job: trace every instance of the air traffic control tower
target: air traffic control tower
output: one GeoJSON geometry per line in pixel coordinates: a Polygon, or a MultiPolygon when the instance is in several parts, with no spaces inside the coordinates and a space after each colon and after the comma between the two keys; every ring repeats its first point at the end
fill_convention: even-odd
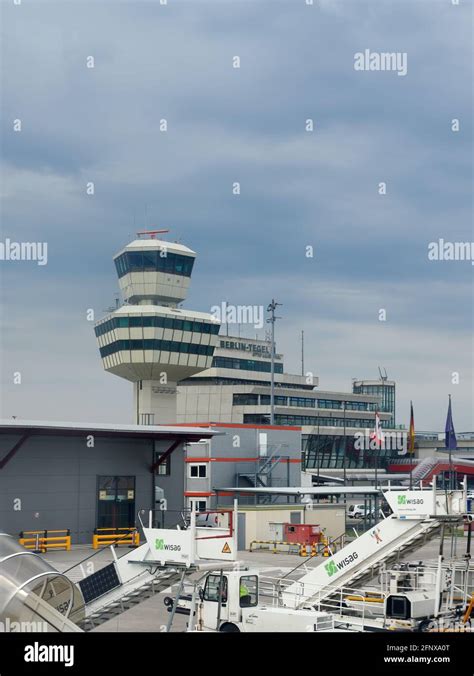
{"type": "Polygon", "coordinates": [[[104,368],[109,372],[133,382],[134,392],[134,423],[139,424],[169,424],[176,423],[177,385],[179,381],[210,367],[220,326],[210,314],[180,309],[178,305],[186,299],[196,253],[185,246],[155,238],[167,230],[138,232],[138,237],[113,257],[124,304],[95,324],[95,331],[104,368]]]}

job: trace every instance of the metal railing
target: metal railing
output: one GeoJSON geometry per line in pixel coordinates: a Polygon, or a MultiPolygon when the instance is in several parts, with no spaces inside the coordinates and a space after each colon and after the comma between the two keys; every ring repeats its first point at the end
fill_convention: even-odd
{"type": "MultiPolygon", "coordinates": [[[[303,583],[295,590],[289,591],[289,587],[295,584],[295,579],[261,576],[259,580],[259,598],[273,607],[281,607],[283,603],[283,594],[285,594],[285,605],[296,608],[301,607],[310,595],[311,601],[306,605],[319,611],[332,613],[336,621],[347,623],[358,630],[365,630],[369,619],[373,628],[374,624],[384,629],[393,621],[387,617],[385,600],[390,594],[417,591],[427,591],[436,589],[436,570],[437,562],[429,565],[405,570],[401,569],[387,569],[382,572],[387,576],[378,587],[344,587],[303,583]],[[406,572],[410,577],[410,583],[402,580],[396,586],[396,591],[390,591],[388,581],[395,572],[401,575],[406,572]]],[[[442,567],[443,578],[442,597],[438,612],[442,615],[452,613],[461,605],[466,605],[474,593],[474,565],[468,569],[460,562],[450,562],[442,567]],[[448,575],[457,568],[458,578],[448,575]]]]}

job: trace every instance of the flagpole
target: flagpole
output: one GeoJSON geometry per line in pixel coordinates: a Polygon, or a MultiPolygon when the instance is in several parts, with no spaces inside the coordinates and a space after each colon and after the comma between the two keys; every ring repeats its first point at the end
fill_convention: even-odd
{"type": "Polygon", "coordinates": [[[452,417],[451,394],[449,394],[448,412],[446,421],[445,432],[445,446],[449,452],[449,486],[452,491],[455,487],[454,483],[454,472],[452,454],[452,450],[457,448],[457,442],[452,417]]]}
{"type": "MultiPolygon", "coordinates": [[[[450,479],[449,483],[450,485],[450,489],[453,490],[454,488],[453,474],[452,453],[452,443],[449,443],[449,461],[450,475],[450,479]]],[[[451,394],[449,394],[449,410],[451,413],[451,420],[452,420],[451,399],[451,394]]]]}
{"type": "Polygon", "coordinates": [[[412,400],[410,400],[410,417],[409,434],[410,438],[409,447],[409,453],[411,456],[410,472],[409,485],[411,491],[413,487],[412,479],[413,475],[414,451],[414,438],[412,439],[412,434],[414,436],[414,424],[413,407],[412,400]],[[413,431],[412,428],[412,423],[413,425],[413,431]]]}
{"type": "MultiPolygon", "coordinates": [[[[376,439],[376,443],[375,464],[375,488],[377,488],[378,478],[378,454],[377,450],[378,444],[379,443],[377,437],[376,439]]],[[[378,408],[376,411],[376,436],[378,433],[377,424],[378,408]]]]}

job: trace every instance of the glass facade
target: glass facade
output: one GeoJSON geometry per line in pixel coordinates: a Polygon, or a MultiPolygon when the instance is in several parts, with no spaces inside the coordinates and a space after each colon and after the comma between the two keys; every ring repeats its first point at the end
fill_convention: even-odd
{"type": "Polygon", "coordinates": [[[209,345],[203,345],[174,341],[150,339],[137,339],[135,340],[119,340],[100,348],[100,354],[102,358],[120,351],[137,350],[148,350],[165,351],[208,356],[212,356],[214,351],[214,347],[209,345]]]}
{"type": "MultiPolygon", "coordinates": [[[[259,361],[247,359],[237,359],[229,357],[215,357],[213,360],[212,367],[219,368],[237,369],[251,371],[270,372],[271,370],[271,363],[269,362],[259,361]]],[[[283,373],[283,364],[279,363],[275,363],[275,373],[283,373]]]]}
{"type": "MultiPolygon", "coordinates": [[[[361,411],[375,411],[378,405],[372,403],[353,401],[345,401],[345,407],[346,411],[354,410],[361,411]]],[[[318,399],[318,408],[329,409],[344,410],[344,402],[339,400],[318,399]]]]}
{"type": "Polygon", "coordinates": [[[164,251],[165,250],[148,250],[150,251],[125,252],[114,260],[119,279],[130,272],[160,272],[190,277],[195,259],[192,257],[164,251]]]}
{"type": "MultiPolygon", "coordinates": [[[[250,394],[242,393],[244,394],[233,394],[233,405],[249,405],[253,406],[264,405],[270,405],[270,395],[266,395],[250,394]]],[[[275,405],[286,406],[287,404],[288,397],[275,395],[274,399],[275,401],[275,405]]]]}
{"type": "MultiPolygon", "coordinates": [[[[330,409],[344,411],[344,406],[342,401],[337,400],[317,399],[301,396],[287,396],[275,395],[275,405],[289,407],[330,409]]],[[[234,405],[270,405],[270,395],[244,394],[235,394],[233,400],[234,405]]],[[[352,401],[345,401],[345,412],[354,410],[359,411],[375,411],[377,405],[372,403],[352,401]]],[[[374,422],[372,418],[363,420],[369,420],[372,427],[374,422]]],[[[336,418],[330,420],[344,420],[344,418],[336,418]]],[[[322,420],[322,418],[316,418],[316,420],[322,420]]],[[[350,419],[346,416],[346,421],[350,419]]],[[[313,421],[313,416],[309,418],[313,421]]]]}
{"type": "MultiPolygon", "coordinates": [[[[193,376],[194,377],[181,381],[181,385],[195,385],[199,384],[218,385],[245,385],[266,386],[270,386],[270,381],[262,381],[258,380],[254,381],[246,378],[227,378],[217,377],[217,378],[193,376]]],[[[276,390],[278,391],[278,388],[293,389],[301,390],[304,386],[297,384],[283,383],[275,383],[276,390]]],[[[311,385],[307,389],[313,389],[311,385]]]]}
{"type": "Polygon", "coordinates": [[[395,399],[396,395],[395,390],[395,384],[389,384],[380,382],[380,384],[370,384],[362,382],[353,384],[353,392],[356,394],[362,394],[375,395],[381,397],[382,402],[379,408],[380,411],[392,414],[391,426],[394,427],[396,422],[396,403],[395,399]]]}
{"type": "Polygon", "coordinates": [[[114,317],[100,324],[95,327],[95,334],[97,337],[118,328],[144,327],[163,328],[175,330],[216,335],[219,333],[220,326],[219,324],[180,319],[175,317],[161,316],[149,316],[137,315],[135,316],[122,316],[114,317]]]}
{"type": "MultiPolygon", "coordinates": [[[[367,429],[373,429],[374,425],[374,418],[364,418],[360,419],[336,417],[332,418],[321,417],[315,416],[275,414],[275,425],[281,425],[302,426],[304,425],[342,427],[351,427],[367,429]]],[[[244,414],[244,423],[253,424],[269,424],[269,415],[265,414],[244,414]]],[[[391,426],[386,421],[382,421],[382,427],[387,427],[391,426]]]]}
{"type": "Polygon", "coordinates": [[[341,469],[345,467],[349,469],[374,468],[387,469],[393,458],[399,458],[397,449],[361,449],[355,447],[355,441],[353,437],[332,435],[318,435],[314,434],[303,438],[303,449],[306,469],[341,469]]]}
{"type": "MultiPolygon", "coordinates": [[[[288,406],[288,397],[275,394],[274,397],[274,401],[275,405],[280,406],[288,406]]],[[[271,405],[271,399],[270,395],[260,395],[260,405],[271,405]]]]}

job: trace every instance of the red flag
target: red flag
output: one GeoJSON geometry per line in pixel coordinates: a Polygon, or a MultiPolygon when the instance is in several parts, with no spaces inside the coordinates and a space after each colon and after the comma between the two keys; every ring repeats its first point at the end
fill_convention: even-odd
{"type": "Polygon", "coordinates": [[[378,409],[375,414],[375,427],[374,431],[371,436],[372,440],[376,440],[377,446],[382,446],[384,439],[384,437],[378,409]]]}

